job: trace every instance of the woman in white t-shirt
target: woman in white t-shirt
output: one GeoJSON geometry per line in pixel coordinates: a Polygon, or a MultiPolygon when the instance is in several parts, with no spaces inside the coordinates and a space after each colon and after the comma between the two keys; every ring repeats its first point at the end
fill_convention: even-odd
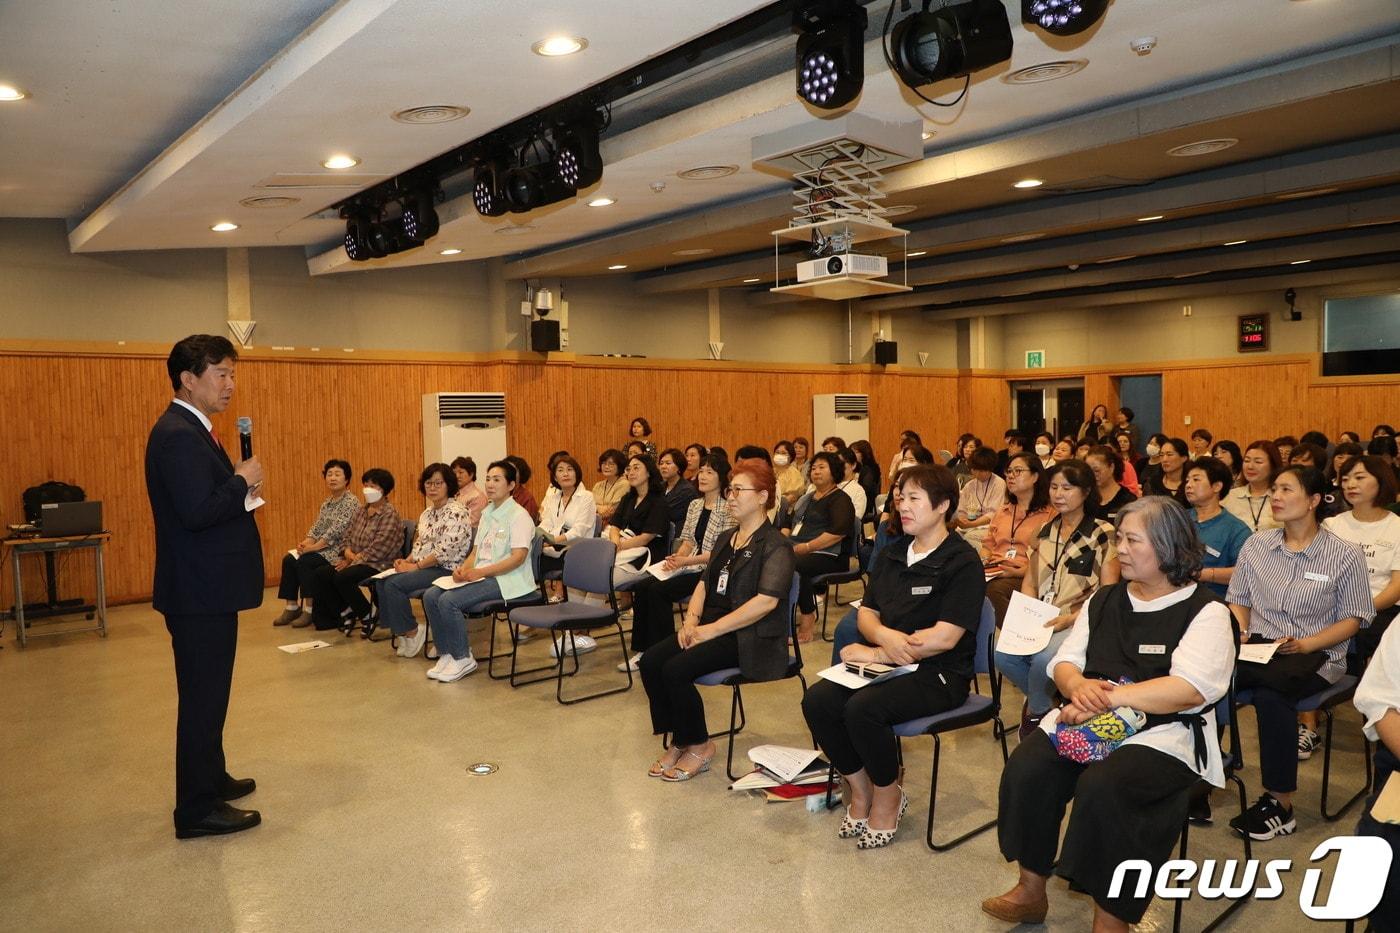
{"type": "Polygon", "coordinates": [[[1355,638],[1355,652],[1358,662],[1363,662],[1373,654],[1385,629],[1397,613],[1396,605],[1400,598],[1400,518],[1386,507],[1396,500],[1397,482],[1394,471],[1382,458],[1375,456],[1352,457],[1339,473],[1342,493],[1351,509],[1325,520],[1322,526],[1344,540],[1360,546],[1365,558],[1369,586],[1376,613],[1370,626],[1361,630],[1355,638]]]}

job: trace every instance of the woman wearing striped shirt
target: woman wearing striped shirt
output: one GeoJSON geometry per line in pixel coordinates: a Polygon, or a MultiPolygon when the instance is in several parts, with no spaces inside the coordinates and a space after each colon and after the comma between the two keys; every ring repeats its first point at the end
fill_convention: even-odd
{"type": "Polygon", "coordinates": [[[1319,526],[1319,511],[1326,485],[1320,470],[1292,465],[1275,477],[1270,498],[1271,514],[1283,527],[1253,535],[1242,547],[1226,599],[1248,641],[1277,643],[1276,653],[1266,665],[1243,661],[1237,668],[1237,688],[1251,690],[1258,724],[1263,795],[1246,813],[1230,821],[1233,829],[1261,841],[1292,833],[1296,827],[1291,801],[1297,783],[1297,701],[1326,689],[1345,673],[1348,642],[1374,614],[1365,562],[1360,549],[1319,526]]]}

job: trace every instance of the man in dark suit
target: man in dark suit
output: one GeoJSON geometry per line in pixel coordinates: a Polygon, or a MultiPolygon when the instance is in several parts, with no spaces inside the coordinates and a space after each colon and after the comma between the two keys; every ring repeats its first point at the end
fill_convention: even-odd
{"type": "Polygon", "coordinates": [[[253,792],[253,779],[235,780],[226,771],[222,735],[229,700],[237,637],[238,611],[261,605],[264,582],[260,537],[251,508],[264,471],[255,457],[233,465],[213,431],[210,416],[224,411],[232,398],[237,352],[227,338],[195,334],[174,345],[166,365],[176,397],[152,428],[146,449],[145,474],[157,539],[152,606],[164,615],[172,640],[179,699],[176,752],[176,836],[181,838],[237,832],[259,824],[260,813],[231,807],[227,802],[253,792]]]}

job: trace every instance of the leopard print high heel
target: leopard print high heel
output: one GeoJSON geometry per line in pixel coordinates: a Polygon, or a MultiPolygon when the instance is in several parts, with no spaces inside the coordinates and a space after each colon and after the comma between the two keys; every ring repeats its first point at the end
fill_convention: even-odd
{"type": "Polygon", "coordinates": [[[862,819],[853,819],[850,815],[850,810],[848,806],[845,810],[845,815],[838,830],[838,837],[844,839],[860,837],[868,830],[868,818],[862,819]]]}
{"type": "Polygon", "coordinates": [[[909,802],[901,787],[901,802],[894,827],[888,830],[874,830],[867,828],[857,841],[857,849],[872,849],[887,846],[893,841],[898,829],[899,823],[907,810],[909,802]]]}

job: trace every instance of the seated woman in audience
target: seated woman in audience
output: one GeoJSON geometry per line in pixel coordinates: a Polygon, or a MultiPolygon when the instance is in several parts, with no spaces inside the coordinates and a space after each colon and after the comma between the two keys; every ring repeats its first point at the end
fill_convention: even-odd
{"type": "Polygon", "coordinates": [[[702,464],[696,480],[701,496],[690,502],[673,551],[661,564],[674,575],[663,581],[650,575],[638,582],[633,591],[632,657],[618,666],[620,670],[627,667],[636,672],[642,654],[651,647],[665,640],[675,632],[673,605],[687,598],[696,586],[697,576],[708,563],[719,535],[733,526],[726,499],[730,469],[728,462],[720,457],[708,457],[702,464]]]}
{"type": "Polygon", "coordinates": [[[748,681],[777,680],[787,672],[791,606],[788,602],[795,565],[791,545],[767,520],[766,513],[776,496],[776,481],[770,467],[760,462],[747,462],[732,472],[726,501],[736,526],[718,536],[714,551],[690,597],[680,632],[645,651],[638,665],[648,698],[654,735],[672,734],[672,747],[653,764],[647,774],[669,781],[685,781],[707,770],[717,750],[708,733],[703,700],[693,681],[706,673],[737,666],[748,681]]]}
{"type": "Polygon", "coordinates": [[[1091,447],[1107,441],[1113,430],[1106,405],[1098,404],[1093,407],[1089,417],[1080,427],[1076,435],[1077,440],[1089,442],[1091,447]]]}
{"type": "Polygon", "coordinates": [[[778,484],[778,496],[790,506],[796,503],[806,490],[807,482],[800,470],[793,465],[795,461],[795,448],[791,441],[781,440],[772,447],[771,460],[778,484]]]}
{"type": "Polygon", "coordinates": [[[808,474],[810,465],[811,447],[810,440],[804,436],[798,436],[793,439],[794,452],[794,460],[792,465],[800,471],[803,477],[804,484],[809,482],[808,474]]]}
{"type": "Polygon", "coordinates": [[[901,432],[898,451],[892,459],[886,478],[887,481],[893,483],[904,462],[904,452],[911,447],[922,447],[922,442],[920,436],[910,428],[901,432]]]}
{"type": "Polygon", "coordinates": [[[1074,440],[1067,436],[1057,441],[1052,449],[1051,460],[1057,464],[1073,459],[1074,440]]]}
{"type": "Polygon", "coordinates": [[[1367,444],[1366,453],[1373,456],[1379,456],[1393,467],[1397,467],[1397,444],[1394,437],[1387,435],[1380,435],[1371,439],[1367,444]]]}
{"type": "MultiPolygon", "coordinates": [[[[881,479],[877,457],[869,441],[861,439],[852,443],[850,447],[857,459],[856,471],[847,470],[847,477],[855,477],[865,494],[865,503],[873,503],[880,491],[881,479]]],[[[863,519],[867,513],[863,510],[858,510],[857,519],[863,519]]]]}
{"type": "Polygon", "coordinates": [[[964,477],[970,474],[964,466],[967,459],[981,444],[980,440],[973,433],[964,433],[958,437],[953,450],[954,456],[946,465],[957,476],[960,472],[964,477]]]}
{"type": "Polygon", "coordinates": [[[1349,443],[1360,445],[1361,441],[1360,435],[1356,432],[1352,431],[1342,431],[1338,436],[1338,444],[1349,443]]]}
{"type": "Polygon", "coordinates": [[[1203,457],[1188,465],[1184,497],[1205,551],[1199,581],[1222,599],[1226,596],[1240,550],[1252,532],[1243,522],[1222,507],[1221,499],[1232,487],[1228,468],[1216,458],[1203,457]]]}
{"type": "Polygon", "coordinates": [[[1122,508],[1116,536],[1125,583],[1103,588],[1085,604],[1050,669],[1059,693],[1069,701],[1043,718],[1041,728],[1021,742],[1002,772],[997,834],[1002,856],[1019,864],[1019,881],[1009,892],[983,901],[982,911],[1008,923],[1042,923],[1048,910],[1047,882],[1052,871],[1094,899],[1094,931],[1124,931],[1142,919],[1151,895],[1138,896],[1132,883],[1110,898],[1116,866],[1129,859],[1146,861],[1154,874],[1172,855],[1187,815],[1189,796],[1201,779],[1217,787],[1225,784],[1213,708],[1227,692],[1234,663],[1232,629],[1226,608],[1195,581],[1202,551],[1186,511],[1175,501],[1150,496],[1122,508]],[[1147,716],[1144,726],[1100,761],[1084,764],[1059,749],[1052,736],[1124,706],[1147,716]],[[1074,801],[1062,845],[1059,836],[1066,807],[1074,801]],[[1132,650],[1142,641],[1153,642],[1153,654],[1132,650]]]}
{"type": "Polygon", "coordinates": [[[1242,467],[1243,457],[1238,444],[1231,440],[1219,440],[1212,446],[1211,455],[1222,462],[1229,470],[1232,477],[1231,488],[1242,485],[1244,481],[1242,475],[1242,467]]]}
{"type": "Polygon", "coordinates": [[[474,528],[487,502],[486,494],[476,485],[476,464],[471,457],[462,456],[454,459],[450,465],[458,481],[458,490],[456,497],[467,509],[474,528]]]}
{"type": "Polygon", "coordinates": [[[1040,459],[1027,451],[1012,457],[1006,471],[1007,501],[993,516],[982,544],[981,555],[987,573],[994,574],[987,585],[987,597],[992,604],[999,626],[1005,615],[1011,594],[1021,588],[1029,563],[1029,556],[1033,544],[1043,527],[1055,514],[1049,505],[1048,480],[1040,459]]]}
{"type": "Polygon", "coordinates": [[[1188,443],[1190,452],[1189,459],[1194,460],[1210,455],[1210,449],[1214,439],[1210,431],[1204,428],[1197,428],[1190,433],[1188,443]]]}
{"type": "Polygon", "coordinates": [[[1247,812],[1229,821],[1232,829],[1259,842],[1292,833],[1296,827],[1291,804],[1299,758],[1298,701],[1326,688],[1345,674],[1348,642],[1374,614],[1364,559],[1359,549],[1319,525],[1319,514],[1325,484],[1320,470],[1290,465],[1276,475],[1269,504],[1280,527],[1252,535],[1242,547],[1226,598],[1250,642],[1275,642],[1279,647],[1268,664],[1240,663],[1235,680],[1239,690],[1251,689],[1258,724],[1260,776],[1264,792],[1247,812]]]}
{"type": "Polygon", "coordinates": [[[652,434],[652,429],[647,419],[639,416],[633,419],[629,427],[629,444],[636,443],[641,445],[644,453],[654,459],[658,453],[655,443],[651,440],[652,434]]]}
{"type": "Polygon", "coordinates": [[[1317,469],[1324,477],[1324,490],[1319,515],[1321,521],[1333,516],[1344,510],[1346,506],[1339,489],[1329,482],[1326,472],[1327,464],[1325,449],[1307,438],[1318,432],[1308,432],[1303,440],[1293,448],[1288,461],[1288,465],[1296,465],[1317,469]]]}
{"type": "Polygon", "coordinates": [[[415,657],[426,643],[427,627],[416,623],[410,600],[428,589],[435,580],[454,571],[462,562],[471,548],[473,528],[465,506],[456,499],[456,476],[446,464],[434,463],[427,466],[420,475],[419,488],[427,500],[427,507],[420,516],[414,543],[409,557],[393,561],[394,574],[375,582],[380,609],[379,624],[387,627],[401,639],[397,652],[400,657],[415,657]]]}
{"type": "Polygon", "coordinates": [[[822,441],[822,452],[839,453],[840,450],[844,449],[848,446],[842,438],[835,436],[829,436],[822,441]]]}
{"type": "MultiPolygon", "coordinates": [[[[594,536],[597,511],[593,495],[581,487],[583,469],[572,456],[566,455],[557,460],[551,473],[550,484],[541,507],[540,532],[542,547],[540,558],[540,573],[562,572],[565,551],[573,540],[594,536]]],[[[562,601],[564,588],[561,580],[548,580],[550,602],[562,601]]]]}
{"type": "Polygon", "coordinates": [[[481,517],[473,549],[451,573],[452,582],[466,585],[450,589],[431,585],[423,595],[423,605],[439,654],[437,664],[427,672],[427,678],[444,683],[455,682],[475,670],[478,665],[469,648],[464,615],[479,612],[487,604],[518,599],[535,591],[537,586],[529,556],[536,529],[528,514],[512,495],[517,475],[513,463],[508,459],[491,463],[486,472],[485,487],[489,502],[481,517]]]}
{"type": "Polygon", "coordinates": [[[1374,621],[1356,636],[1355,653],[1357,661],[1362,664],[1371,657],[1385,631],[1397,614],[1397,603],[1400,599],[1400,518],[1386,507],[1396,501],[1398,479],[1388,463],[1376,456],[1352,457],[1341,470],[1341,493],[1350,509],[1324,521],[1323,527],[1340,538],[1361,548],[1367,568],[1369,588],[1375,613],[1374,621]]]}
{"type": "Polygon", "coordinates": [[[1114,449],[1105,445],[1098,445],[1090,449],[1085,461],[1094,475],[1098,495],[1094,513],[1096,517],[1113,524],[1121,507],[1139,498],[1121,484],[1126,464],[1114,449]]]}
{"type": "Polygon", "coordinates": [[[1283,466],[1278,453],[1272,442],[1267,440],[1257,440],[1248,445],[1242,456],[1241,469],[1242,485],[1232,488],[1223,499],[1224,508],[1247,525],[1254,532],[1279,527],[1269,504],[1273,478],[1283,466]]]}
{"type": "Polygon", "coordinates": [[[347,489],[352,472],[348,461],[331,459],[323,466],[323,477],[329,494],[320,507],[317,518],[303,539],[283,557],[281,579],[278,596],[285,601],[284,611],[272,622],[276,626],[291,625],[300,628],[311,624],[314,605],[313,575],[318,570],[329,566],[339,559],[343,538],[360,506],[359,500],[347,489]]]}
{"type": "Polygon", "coordinates": [[[782,532],[790,537],[800,579],[798,602],[799,616],[799,641],[806,643],[812,641],[816,612],[816,595],[811,581],[815,576],[846,570],[852,555],[849,544],[858,522],[851,499],[838,487],[845,479],[845,463],[838,455],[824,451],[813,457],[811,467],[812,491],[805,494],[794,507],[791,526],[782,532]]]}
{"type": "Polygon", "coordinates": [[[1336,493],[1339,500],[1341,499],[1341,473],[1344,466],[1351,460],[1365,455],[1365,450],[1360,444],[1353,442],[1341,442],[1334,449],[1325,473],[1329,488],[1329,492],[1336,493]]]}
{"type": "MultiPolygon", "coordinates": [[[[873,569],[880,553],[889,545],[902,539],[903,531],[899,510],[901,499],[900,488],[897,481],[889,496],[890,510],[881,516],[875,527],[875,533],[870,553],[863,563],[867,576],[873,569]]],[[[841,649],[860,640],[857,618],[859,609],[853,605],[836,625],[832,640],[833,645],[831,659],[832,664],[841,663],[841,649]]]]}
{"type": "Polygon", "coordinates": [[[1291,435],[1284,435],[1277,438],[1273,441],[1274,446],[1278,454],[1281,464],[1286,466],[1290,464],[1293,448],[1299,443],[1297,438],[1291,435]]]}
{"type": "Polygon", "coordinates": [[[685,463],[684,456],[681,451],[674,448],[667,448],[657,460],[657,467],[663,483],[663,493],[670,522],[677,527],[684,521],[688,505],[700,495],[693,483],[684,478],[682,474],[685,463]]]}
{"type": "MultiPolygon", "coordinates": [[[[1387,840],[1393,853],[1400,852],[1400,826],[1381,822],[1373,815],[1377,799],[1400,770],[1400,626],[1392,626],[1383,638],[1356,691],[1353,702],[1364,719],[1364,734],[1369,741],[1378,743],[1374,756],[1375,776],[1371,793],[1355,831],[1357,836],[1375,836],[1387,840]]],[[[1400,917],[1400,859],[1393,859],[1381,900],[1371,912],[1371,928],[1381,933],[1393,932],[1395,918],[1400,917]],[[1391,923],[1389,927],[1377,926],[1377,921],[1391,923]]]]}
{"type": "Polygon", "coordinates": [[[845,466],[845,478],[837,487],[851,499],[857,522],[861,522],[864,516],[868,514],[870,506],[866,491],[859,481],[858,472],[859,462],[855,451],[851,448],[847,448],[839,454],[845,466]]]}
{"type": "Polygon", "coordinates": [[[694,483],[698,474],[701,462],[708,456],[709,452],[705,446],[697,443],[692,443],[684,449],[686,467],[682,475],[687,480],[694,483]]]}
{"type": "Polygon", "coordinates": [[[311,592],[314,598],[313,621],[317,630],[342,629],[347,636],[370,615],[371,608],[359,584],[366,579],[387,568],[402,551],[404,540],[402,520],[387,498],[394,488],[394,479],[387,470],[372,468],[361,476],[365,505],[356,511],[332,564],[328,562],[314,572],[311,592]]]}
{"type": "Polygon", "coordinates": [[[1395,437],[1395,429],[1389,424],[1382,423],[1376,425],[1373,429],[1371,436],[1373,438],[1382,436],[1395,437]]]}
{"type": "Polygon", "coordinates": [[[619,450],[609,449],[601,454],[598,461],[598,471],[602,479],[594,485],[592,491],[598,516],[605,525],[611,518],[622,498],[630,488],[623,477],[628,461],[619,450]]]}
{"type": "Polygon", "coordinates": [[[514,500],[525,509],[533,523],[538,524],[539,520],[539,506],[533,494],[529,489],[527,485],[532,475],[532,469],[525,459],[517,455],[507,455],[504,459],[515,465],[518,481],[512,493],[514,500]]]}
{"type": "Polygon", "coordinates": [[[1151,494],[1147,492],[1152,473],[1160,472],[1160,456],[1162,447],[1169,438],[1164,434],[1155,433],[1150,435],[1144,449],[1144,456],[1135,463],[1136,473],[1141,483],[1144,495],[1151,494]]]}
{"type": "Polygon", "coordinates": [[[1160,444],[1158,468],[1150,472],[1144,486],[1144,495],[1171,496],[1183,502],[1182,488],[1184,483],[1186,465],[1190,462],[1190,454],[1188,444],[1181,438],[1168,438],[1160,444]]]}
{"type": "Polygon", "coordinates": [[[970,479],[962,485],[953,522],[955,528],[975,549],[979,549],[994,515],[1006,502],[1006,482],[993,472],[996,464],[996,453],[987,447],[980,447],[969,456],[970,479]]]}
{"type": "Polygon", "coordinates": [[[647,453],[647,445],[639,440],[632,440],[625,445],[622,452],[625,457],[629,459],[634,456],[649,456],[647,453]]]}
{"type": "Polygon", "coordinates": [[[1046,432],[1036,434],[1034,441],[1034,452],[1040,459],[1042,467],[1047,470],[1054,465],[1052,454],[1057,442],[1053,435],[1046,432]]]}
{"type": "Polygon", "coordinates": [[[1086,440],[1081,440],[1076,442],[1073,453],[1072,459],[1085,460],[1095,445],[1086,440]]]}
{"type": "Polygon", "coordinates": [[[1134,464],[1138,457],[1137,451],[1133,445],[1132,435],[1126,431],[1119,430],[1114,432],[1111,445],[1119,453],[1124,465],[1123,475],[1119,482],[1137,497],[1141,497],[1141,483],[1134,464]]]}
{"type": "Polygon", "coordinates": [[[985,585],[977,552],[949,529],[960,496],[955,479],[945,466],[921,466],[903,472],[896,483],[902,494],[899,516],[909,546],[884,549],[875,564],[857,617],[862,642],[845,646],[841,658],[849,663],[918,664],[913,673],[856,690],[820,679],[805,694],[801,705],[810,731],[849,788],[849,805],[837,835],[857,839],[858,849],[880,848],[892,842],[908,801],[898,781],[900,762],[894,724],[958,708],[966,699],[972,677],[985,585]]]}
{"type": "Polygon", "coordinates": [[[634,455],[628,462],[624,475],[628,488],[604,531],[606,537],[618,546],[618,562],[613,575],[614,585],[632,584],[646,575],[645,566],[664,560],[667,534],[670,522],[664,491],[664,482],[654,461],[644,455],[634,455]]]}
{"type": "Polygon", "coordinates": [[[1119,571],[1113,526],[1093,516],[1098,496],[1093,472],[1083,462],[1071,460],[1053,467],[1047,474],[1050,502],[1057,515],[1043,526],[1033,543],[1021,589],[1025,595],[1056,606],[1060,615],[1045,624],[1055,632],[1046,648],[1033,655],[1014,655],[996,651],[997,669],[1027,697],[1021,718],[1021,733],[1024,738],[1052,707],[1055,688],[1047,663],[1059,651],[1086,600],[1098,589],[1118,582],[1119,571]]]}

